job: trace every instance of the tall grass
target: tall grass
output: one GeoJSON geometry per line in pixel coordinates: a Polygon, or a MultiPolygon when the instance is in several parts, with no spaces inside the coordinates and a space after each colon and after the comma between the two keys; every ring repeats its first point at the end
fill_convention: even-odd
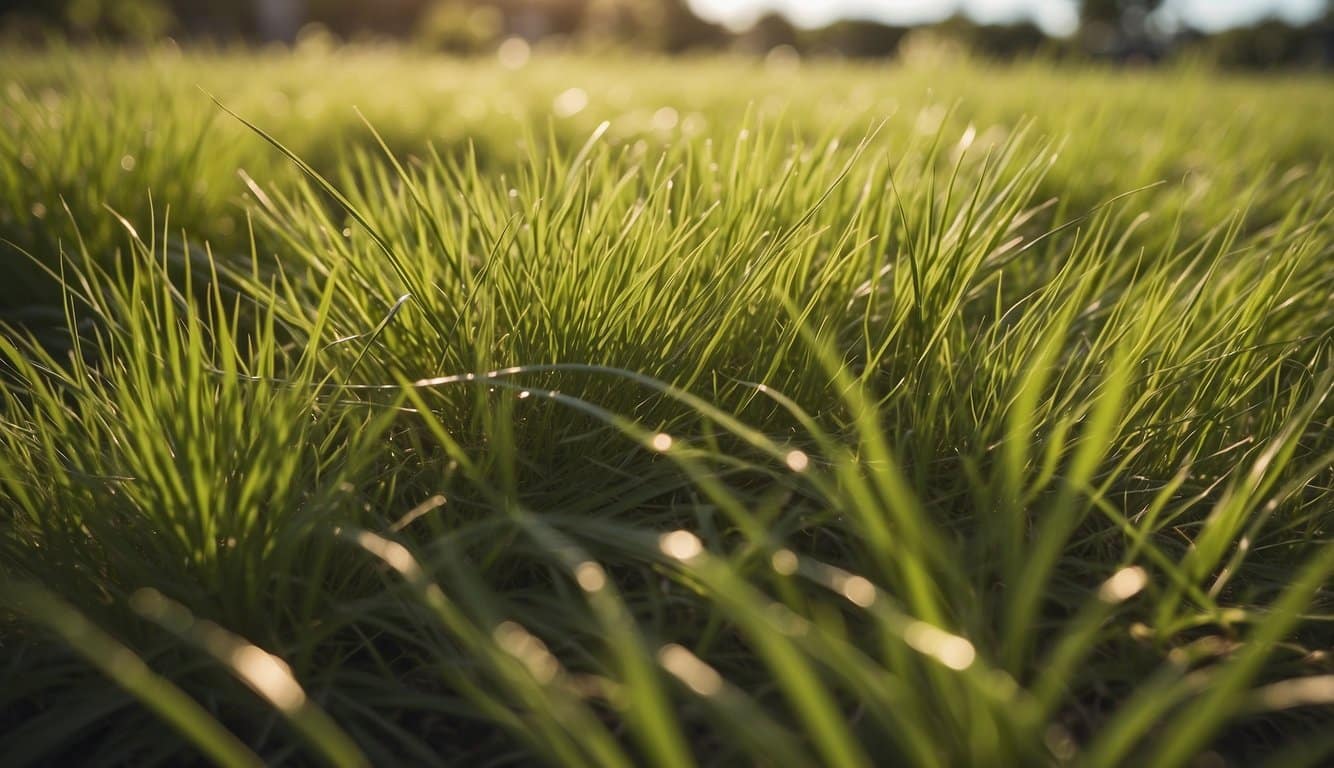
{"type": "Polygon", "coordinates": [[[1202,759],[1315,765],[1330,758],[1334,441],[1334,255],[1328,139],[1311,118],[1334,107],[1324,83],[1227,80],[1201,72],[1117,73],[1044,69],[806,67],[797,78],[726,60],[633,63],[610,75],[601,62],[562,58],[528,73],[363,49],[335,54],[55,54],[16,63],[1,113],[0,224],[15,274],[0,351],[0,644],[0,750],[7,762],[388,764],[1187,765],[1202,759]],[[564,118],[547,110],[574,86],[590,105],[564,118]],[[122,162],[149,122],[157,155],[122,162]]]}

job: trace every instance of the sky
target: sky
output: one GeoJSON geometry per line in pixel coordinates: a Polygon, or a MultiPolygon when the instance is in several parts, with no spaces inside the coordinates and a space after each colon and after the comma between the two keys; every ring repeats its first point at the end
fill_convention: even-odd
{"type": "MultiPolygon", "coordinates": [[[[703,17],[742,29],[764,12],[774,10],[781,12],[798,25],[811,27],[820,26],[840,18],[874,19],[893,24],[911,24],[937,21],[961,9],[981,22],[1004,22],[1030,17],[1051,35],[1073,32],[1077,19],[1073,0],[689,0],[691,7],[703,17]]],[[[1266,16],[1277,16],[1293,22],[1306,22],[1323,11],[1324,0],[1167,0],[1166,5],[1175,15],[1196,27],[1210,31],[1250,23],[1266,16]]]]}

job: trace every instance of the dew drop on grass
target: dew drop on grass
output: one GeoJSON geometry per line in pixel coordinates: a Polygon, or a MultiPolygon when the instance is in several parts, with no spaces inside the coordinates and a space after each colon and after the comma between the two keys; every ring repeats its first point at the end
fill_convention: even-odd
{"type": "Polygon", "coordinates": [[[703,550],[702,543],[698,537],[688,531],[681,530],[662,535],[659,539],[659,548],[667,556],[683,561],[688,561],[700,555],[703,550]]]}
{"type": "Polygon", "coordinates": [[[287,664],[277,657],[255,646],[246,644],[237,647],[228,660],[237,674],[283,712],[294,712],[306,704],[305,693],[296,682],[287,664]]]}
{"type": "Polygon", "coordinates": [[[590,561],[585,561],[577,566],[575,573],[577,582],[582,589],[591,593],[601,591],[606,586],[606,575],[604,569],[597,563],[590,561]]]}
{"type": "Polygon", "coordinates": [[[126,154],[121,159],[120,166],[124,171],[129,172],[133,171],[137,164],[136,159],[131,154],[126,154]]]}
{"type": "Polygon", "coordinates": [[[949,668],[961,671],[971,666],[976,659],[976,651],[969,641],[921,621],[914,621],[905,628],[903,635],[904,641],[912,648],[935,658],[949,668]]]}
{"type": "Polygon", "coordinates": [[[531,48],[528,42],[519,36],[512,36],[503,41],[497,50],[497,57],[502,67],[511,70],[517,70],[523,67],[529,61],[531,54],[531,48]]]}
{"type": "Polygon", "coordinates": [[[798,450],[793,450],[788,453],[786,457],[786,464],[792,471],[800,473],[805,471],[809,466],[809,456],[802,451],[798,450]]]}
{"type": "Polygon", "coordinates": [[[774,74],[787,76],[797,71],[801,65],[801,57],[796,48],[788,44],[782,44],[772,47],[764,59],[764,64],[767,71],[774,74]]]}
{"type": "Polygon", "coordinates": [[[843,583],[840,592],[851,602],[861,607],[866,608],[874,604],[877,598],[877,590],[870,581],[860,576],[852,576],[843,583]]]}
{"type": "Polygon", "coordinates": [[[1106,603],[1113,604],[1129,599],[1141,591],[1146,585],[1148,580],[1147,573],[1142,567],[1132,566],[1120,570],[1102,584],[1099,590],[1099,599],[1106,603]]]}
{"type": "Polygon", "coordinates": [[[723,685],[722,679],[715,669],[697,657],[687,649],[677,644],[669,644],[661,648],[658,654],[659,661],[664,668],[698,695],[705,696],[713,696],[721,692],[723,685]]]}
{"type": "Polygon", "coordinates": [[[653,450],[660,452],[665,452],[671,449],[674,443],[673,437],[666,433],[658,433],[650,440],[650,445],[653,450]]]}
{"type": "Polygon", "coordinates": [[[662,107],[655,112],[652,118],[652,126],[656,131],[663,132],[668,132],[674,129],[678,124],[680,119],[677,110],[671,107],[662,107]]]}
{"type": "Polygon", "coordinates": [[[781,575],[788,576],[794,574],[798,570],[799,564],[799,558],[795,553],[788,549],[781,549],[773,554],[771,558],[771,565],[775,571],[781,575]]]}
{"type": "Polygon", "coordinates": [[[493,638],[500,647],[520,661],[537,681],[544,684],[553,680],[559,671],[559,663],[550,652],[544,642],[516,623],[509,621],[505,621],[498,625],[493,633],[493,638]]]}
{"type": "Polygon", "coordinates": [[[959,150],[966,150],[974,143],[977,133],[975,126],[970,123],[965,130],[958,143],[959,150]]]}
{"type": "Polygon", "coordinates": [[[577,114],[587,107],[589,100],[587,93],[582,88],[574,87],[564,91],[553,100],[553,111],[560,118],[570,117],[577,114]]]}

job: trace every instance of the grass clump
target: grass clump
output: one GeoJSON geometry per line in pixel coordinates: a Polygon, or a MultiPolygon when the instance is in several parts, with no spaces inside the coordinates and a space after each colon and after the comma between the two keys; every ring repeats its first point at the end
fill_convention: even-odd
{"type": "Polygon", "coordinates": [[[1185,71],[1125,74],[1085,71],[810,67],[792,84],[738,61],[640,62],[611,77],[585,59],[558,60],[534,77],[371,49],[329,55],[191,55],[39,57],[17,67],[0,120],[17,151],[0,171],[3,235],[17,272],[0,349],[0,642],[13,651],[0,676],[0,741],[17,765],[83,758],[115,763],[553,764],[1186,764],[1212,754],[1234,763],[1317,764],[1330,755],[1330,608],[1334,358],[1328,140],[1300,116],[1332,106],[1320,80],[1270,84],[1185,71]],[[170,127],[130,181],[115,144],[145,123],[170,127]],[[59,167],[39,148],[55,134],[78,154],[59,167]],[[1043,88],[1072,94],[1069,113],[1042,106],[1043,88]],[[224,87],[233,72],[260,72],[262,85],[224,87]],[[551,110],[574,87],[590,106],[551,110]],[[270,108],[290,88],[301,109],[270,108]],[[747,96],[725,84],[753,75],[747,96]]]}

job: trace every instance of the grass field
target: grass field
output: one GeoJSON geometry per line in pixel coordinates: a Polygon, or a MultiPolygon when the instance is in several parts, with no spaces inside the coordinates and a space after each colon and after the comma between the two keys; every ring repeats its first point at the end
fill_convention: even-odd
{"type": "Polygon", "coordinates": [[[7,765],[693,765],[1320,765],[1334,759],[1334,168],[1334,90],[1322,76],[1228,77],[1207,72],[987,67],[920,49],[893,67],[810,62],[795,70],[730,59],[663,61],[538,57],[519,70],[380,48],[275,53],[0,52],[0,671],[0,761],[7,765]]]}

